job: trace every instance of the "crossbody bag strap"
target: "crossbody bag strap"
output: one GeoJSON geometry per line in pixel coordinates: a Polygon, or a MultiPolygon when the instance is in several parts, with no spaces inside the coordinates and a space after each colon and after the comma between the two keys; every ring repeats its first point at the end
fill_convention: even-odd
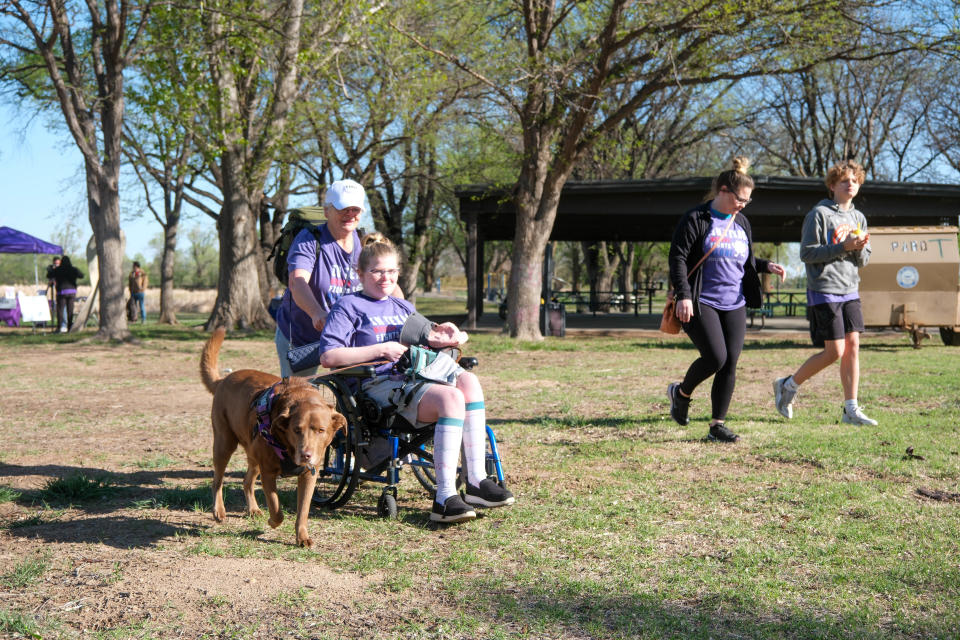
{"type": "Polygon", "coordinates": [[[695,270],[702,265],[702,264],[712,252],[716,249],[717,245],[724,241],[730,228],[731,227],[736,216],[736,212],[730,216],[730,219],[721,236],[710,248],[704,255],[688,273],[688,279],[692,276],[695,270]]]}

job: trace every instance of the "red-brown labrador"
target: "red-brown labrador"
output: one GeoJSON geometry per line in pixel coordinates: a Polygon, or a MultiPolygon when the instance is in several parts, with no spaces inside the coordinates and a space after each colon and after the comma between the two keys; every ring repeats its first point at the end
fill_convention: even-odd
{"type": "Polygon", "coordinates": [[[308,515],[316,482],[315,467],[322,462],[324,452],[338,430],[346,430],[346,419],[323,399],[319,391],[303,379],[294,377],[285,380],[267,373],[248,369],[235,371],[221,379],[216,364],[226,330],[218,328],[203,347],[200,371],[204,385],[214,395],[212,409],[214,479],[213,486],[215,521],[222,522],[226,516],[222,495],[223,480],[226,467],[239,443],[246,451],[248,466],[243,485],[249,515],[260,514],[254,493],[254,481],[260,476],[270,516],[268,523],[275,528],[283,522],[276,485],[277,476],[293,473],[298,475],[296,534],[297,543],[302,546],[312,546],[307,524],[308,515]],[[260,399],[259,409],[253,405],[260,399]],[[288,470],[284,474],[284,460],[288,470]]]}

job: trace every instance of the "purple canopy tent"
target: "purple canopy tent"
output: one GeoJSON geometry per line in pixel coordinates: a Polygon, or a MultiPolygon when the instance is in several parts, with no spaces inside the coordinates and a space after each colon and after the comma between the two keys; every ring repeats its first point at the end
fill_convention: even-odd
{"type": "MultiPolygon", "coordinates": [[[[0,226],[0,253],[45,254],[52,254],[63,255],[63,247],[45,241],[25,233],[6,226],[0,226]]],[[[38,265],[34,257],[35,277],[35,284],[39,287],[38,265]]]]}
{"type": "MultiPolygon", "coordinates": [[[[63,251],[62,247],[45,241],[20,231],[4,226],[0,226],[0,253],[41,254],[54,254],[61,255],[63,251]]],[[[16,308],[8,310],[4,308],[3,312],[7,317],[2,319],[11,326],[20,326],[20,303],[18,298],[16,308]]],[[[37,263],[34,257],[35,283],[39,284],[37,263]]]]}
{"type": "Polygon", "coordinates": [[[20,231],[4,226],[0,226],[0,253],[57,254],[62,254],[64,250],[60,246],[45,241],[20,231]]]}

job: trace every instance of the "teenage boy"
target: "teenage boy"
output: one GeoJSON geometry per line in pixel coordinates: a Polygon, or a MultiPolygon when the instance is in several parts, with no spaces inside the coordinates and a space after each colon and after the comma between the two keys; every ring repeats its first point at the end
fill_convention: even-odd
{"type": "Polygon", "coordinates": [[[858,403],[859,369],[859,338],[864,326],[858,289],[860,268],[867,264],[871,251],[865,216],[852,204],[865,177],[864,169],[855,161],[844,161],[830,168],[825,181],[832,199],[823,199],[807,214],[803,223],[800,256],[805,265],[808,286],[807,299],[812,310],[817,334],[824,342],[823,350],[807,359],[791,376],[776,379],[773,384],[775,405],[780,414],[789,419],[793,417],[793,402],[801,384],[836,361],[840,360],[840,377],[844,395],[841,422],[858,425],[877,425],[877,421],[866,416],[858,403]]]}

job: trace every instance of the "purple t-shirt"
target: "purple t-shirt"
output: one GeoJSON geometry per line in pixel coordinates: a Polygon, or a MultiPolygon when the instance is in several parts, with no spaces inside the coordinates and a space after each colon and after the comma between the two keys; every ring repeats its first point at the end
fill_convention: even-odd
{"type": "MultiPolygon", "coordinates": [[[[380,300],[373,299],[360,292],[344,295],[332,308],[327,318],[321,337],[320,354],[338,347],[359,347],[399,340],[401,330],[406,318],[415,312],[414,306],[407,300],[391,297],[380,300]]],[[[393,363],[376,366],[376,372],[381,375],[392,372],[393,363]]]]}
{"type": "Polygon", "coordinates": [[[833,294],[816,291],[809,289],[807,291],[807,303],[811,306],[818,304],[833,303],[841,303],[859,299],[859,292],[854,292],[847,294],[833,294]]]}
{"type": "Polygon", "coordinates": [[[704,254],[716,244],[716,249],[710,253],[703,265],[703,285],[699,300],[702,303],[719,310],[732,310],[745,305],[742,287],[744,268],[748,253],[748,243],[745,231],[735,221],[731,224],[728,216],[711,209],[711,226],[703,244],[704,254]]]}
{"type": "MultiPolygon", "coordinates": [[[[288,254],[288,274],[295,269],[302,269],[312,272],[308,281],[311,290],[322,307],[329,312],[339,298],[348,293],[360,290],[363,286],[355,268],[362,248],[357,232],[353,232],[353,252],[348,252],[341,248],[324,224],[319,228],[321,239],[318,243],[309,229],[302,229],[291,244],[288,254]]],[[[300,346],[318,341],[321,335],[313,326],[310,316],[296,305],[289,288],[284,293],[277,314],[277,326],[293,346],[300,346]]]]}

